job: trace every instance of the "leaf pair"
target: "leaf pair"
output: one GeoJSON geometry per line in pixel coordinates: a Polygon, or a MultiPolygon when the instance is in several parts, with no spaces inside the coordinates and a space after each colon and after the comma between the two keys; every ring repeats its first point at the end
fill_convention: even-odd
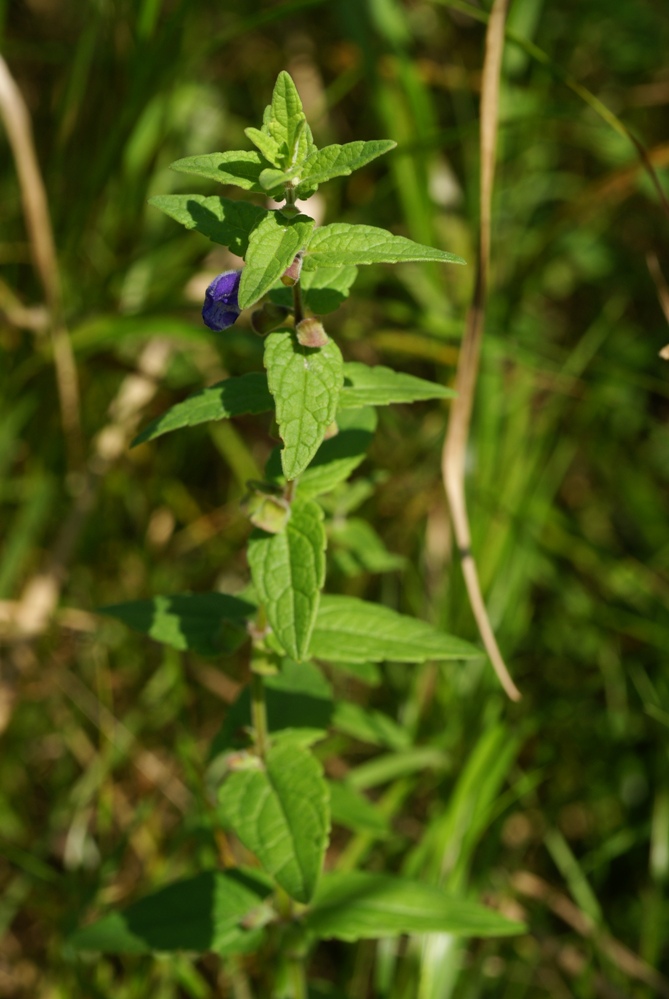
{"type": "MultiPolygon", "coordinates": [[[[210,871],[173,883],[118,913],[111,914],[72,935],[69,943],[77,949],[119,953],[167,952],[181,950],[235,954],[257,948],[263,936],[262,923],[273,917],[268,903],[269,885],[256,871],[210,871]]],[[[525,927],[476,902],[447,894],[438,888],[403,877],[362,872],[324,874],[310,904],[295,926],[309,939],[336,939],[349,941],[434,932],[485,938],[523,933],[525,927]]]]}
{"type": "Polygon", "coordinates": [[[294,83],[288,73],[282,71],[277,79],[271,103],[265,110],[262,128],[246,128],[245,133],[258,150],[218,153],[181,159],[171,165],[177,171],[233,185],[254,193],[267,193],[280,200],[284,198],[286,188],[293,188],[296,198],[305,199],[312,195],[321,183],[339,176],[345,176],[395,147],[396,143],[391,140],[358,141],[342,145],[336,144],[317,150],[294,83]]]}

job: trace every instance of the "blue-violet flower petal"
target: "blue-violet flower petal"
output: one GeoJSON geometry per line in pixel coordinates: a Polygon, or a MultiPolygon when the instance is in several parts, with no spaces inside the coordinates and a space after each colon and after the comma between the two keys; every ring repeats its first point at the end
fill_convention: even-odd
{"type": "Polygon", "coordinates": [[[234,324],[241,311],[238,304],[238,293],[241,276],[241,270],[234,270],[221,273],[212,281],[206,291],[202,314],[203,320],[206,326],[215,331],[225,330],[234,324]]]}

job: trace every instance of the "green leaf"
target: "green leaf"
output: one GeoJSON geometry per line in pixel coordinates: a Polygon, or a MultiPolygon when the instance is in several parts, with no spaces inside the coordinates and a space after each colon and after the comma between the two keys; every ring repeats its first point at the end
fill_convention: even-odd
{"type": "Polygon", "coordinates": [[[246,135],[257,148],[265,159],[276,167],[280,167],[283,161],[277,142],[268,132],[251,127],[248,127],[244,129],[246,135]]]}
{"type": "MultiPolygon", "coordinates": [[[[325,267],[310,271],[303,271],[300,282],[306,308],[317,315],[324,315],[336,310],[348,296],[349,291],[357,276],[357,268],[350,266],[343,267],[325,267]]],[[[293,302],[293,290],[281,285],[272,289],[270,293],[271,300],[277,304],[292,308],[293,302]]]]}
{"type": "Polygon", "coordinates": [[[175,171],[217,181],[223,184],[236,186],[255,193],[264,193],[264,189],[259,180],[260,173],[267,167],[267,161],[254,150],[244,151],[234,150],[179,159],[171,164],[171,169],[175,171]]]}
{"type": "Polygon", "coordinates": [[[238,953],[257,948],[263,929],[251,929],[254,910],[261,910],[265,899],[270,895],[273,886],[258,872],[234,870],[210,871],[176,882],[133,904],[123,911],[111,913],[93,924],[74,933],[68,942],[78,950],[91,950],[109,953],[140,953],[185,950],[202,953],[212,951],[222,954],[238,953]],[[240,926],[243,919],[247,928],[240,926]]]}
{"type": "Polygon", "coordinates": [[[452,389],[408,374],[400,373],[381,365],[372,366],[357,362],[347,362],[344,368],[344,386],[340,400],[340,407],[354,408],[358,406],[383,406],[394,403],[407,403],[438,398],[453,398],[456,394],[452,389]]]}
{"type": "Polygon", "coordinates": [[[284,650],[298,662],[306,657],[325,575],[325,556],[326,536],[322,521],[324,512],[316,502],[296,498],[291,505],[290,517],[284,530],[276,535],[255,529],[249,540],[248,559],[254,586],[275,635],[284,650]]]}
{"type": "Polygon", "coordinates": [[[253,605],[236,597],[218,593],[196,594],[189,594],[166,596],[157,596],[149,600],[136,601],[100,608],[99,612],[121,620],[127,625],[162,643],[180,650],[192,650],[204,656],[216,656],[233,652],[248,638],[244,622],[257,611],[253,605]]]}
{"type": "Polygon", "coordinates": [[[335,708],[332,724],[337,730],[358,740],[366,743],[399,751],[408,748],[412,742],[407,730],[395,722],[388,716],[380,712],[349,701],[339,701],[335,708]]]}
{"type": "Polygon", "coordinates": [[[352,787],[345,781],[329,781],[331,816],[332,822],[355,832],[359,832],[382,836],[388,835],[389,831],[388,821],[374,805],[361,793],[352,787]]]}
{"type": "Polygon", "coordinates": [[[389,875],[353,872],[325,874],[322,879],[311,906],[304,918],[304,926],[309,934],[320,939],[338,939],[348,941],[394,936],[409,933],[442,932],[471,937],[505,936],[525,932],[525,925],[508,920],[496,912],[476,902],[450,896],[438,888],[419,882],[389,875]]]}
{"type": "Polygon", "coordinates": [[[293,261],[296,255],[306,244],[314,224],[313,220],[301,215],[291,218],[278,211],[267,212],[265,217],[250,234],[246,256],[246,265],[242,273],[238,298],[240,308],[250,307],[268,291],[293,261]]]}
{"type": "MultiPolygon", "coordinates": [[[[310,464],[301,474],[297,484],[297,494],[304,498],[317,496],[332,490],[341,482],[345,481],[356,467],[363,461],[373,438],[377,423],[377,418],[374,408],[341,411],[337,416],[336,421],[338,429],[337,434],[322,443],[310,464]]],[[[266,467],[266,474],[272,481],[285,482],[285,477],[281,475],[280,452],[277,448],[271,455],[266,467]]]]}
{"type": "Polygon", "coordinates": [[[150,198],[149,203],[189,229],[195,229],[216,243],[229,247],[232,252],[242,257],[246,255],[251,232],[269,213],[264,208],[242,201],[236,201],[216,196],[206,196],[195,194],[161,195],[150,198]]]}
{"type": "MultiPolygon", "coordinates": [[[[322,733],[329,727],[333,711],[332,688],[319,669],[309,662],[296,663],[291,659],[283,658],[278,675],[264,677],[264,683],[268,728],[271,734],[287,729],[319,729],[322,733]]],[[[248,743],[248,739],[239,736],[251,723],[250,688],[245,687],[226,713],[224,723],[212,743],[210,753],[212,758],[229,749],[238,748],[248,743]]]]}
{"type": "Polygon", "coordinates": [[[386,660],[405,662],[458,659],[478,657],[482,653],[469,643],[440,631],[425,622],[398,613],[386,607],[352,597],[323,595],[321,601],[311,640],[310,653],[313,658],[343,662],[378,662],[386,660]]]}
{"type": "Polygon", "coordinates": [[[292,743],[273,745],[267,753],[264,770],[235,771],[227,778],[220,791],[220,812],[223,823],[230,828],[291,897],[301,902],[308,902],[313,895],[320,873],[329,833],[329,797],[321,766],[309,751],[292,743]]]}
{"type": "Polygon", "coordinates": [[[228,378],[196,393],[172,407],[148,424],[132,442],[131,447],[147,442],[174,430],[211,421],[229,418],[245,414],[256,414],[266,412],[273,408],[273,401],[268,389],[266,375],[260,372],[251,372],[241,376],[228,378]]]}
{"type": "Polygon", "coordinates": [[[393,263],[409,261],[436,261],[465,264],[463,259],[451,253],[417,243],[405,237],[395,235],[383,229],[365,225],[352,225],[344,223],[335,223],[318,228],[314,233],[304,258],[305,271],[322,266],[361,265],[380,263],[393,263]]]}
{"type": "Polygon", "coordinates": [[[302,162],[314,149],[313,141],[295,84],[287,72],[282,71],[277,78],[273,92],[271,105],[265,109],[262,130],[249,128],[245,130],[246,134],[269,161],[280,171],[286,171],[302,162]]]}
{"type": "Polygon", "coordinates": [[[268,374],[269,389],[275,400],[277,421],[284,448],[281,455],[284,474],[288,480],[294,479],[304,471],[320,446],[326,431],[335,419],[343,377],[343,362],[341,353],[333,340],[321,348],[308,348],[300,346],[294,333],[285,329],[267,335],[265,343],[264,361],[268,374]]]}
{"type": "Polygon", "coordinates": [[[312,152],[300,169],[301,183],[297,190],[298,198],[303,196],[301,189],[303,183],[305,190],[311,188],[335,177],[348,175],[396,146],[396,142],[392,140],[374,140],[370,141],[355,141],[344,145],[334,144],[312,152]]]}
{"type": "Polygon", "coordinates": [[[277,190],[280,192],[283,187],[292,180],[295,170],[285,172],[271,168],[264,169],[260,176],[260,182],[264,191],[269,193],[277,190]]]}

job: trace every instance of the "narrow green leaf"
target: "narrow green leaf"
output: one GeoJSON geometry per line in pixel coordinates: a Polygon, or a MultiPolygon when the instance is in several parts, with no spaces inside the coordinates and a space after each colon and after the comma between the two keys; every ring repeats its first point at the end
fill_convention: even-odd
{"type": "Polygon", "coordinates": [[[238,299],[240,308],[250,307],[271,288],[293,261],[297,253],[304,248],[308,240],[314,224],[313,220],[301,215],[291,218],[278,211],[272,211],[267,213],[250,234],[245,260],[246,265],[242,273],[238,299]]]}
{"type": "Polygon", "coordinates": [[[161,195],[150,198],[149,203],[189,229],[195,229],[216,243],[229,247],[232,252],[242,257],[246,255],[250,235],[253,230],[269,213],[264,208],[242,201],[236,201],[216,196],[206,196],[195,194],[161,195]]]}
{"type": "Polygon", "coordinates": [[[272,409],[273,401],[268,389],[266,375],[260,372],[251,372],[241,376],[229,378],[197,392],[177,404],[149,423],[133,441],[131,448],[174,430],[215,420],[225,419],[245,414],[256,414],[266,412],[272,409]]]}
{"type": "Polygon", "coordinates": [[[247,639],[245,624],[247,619],[255,613],[256,608],[248,602],[225,594],[209,593],[196,595],[188,594],[165,596],[157,596],[149,600],[136,601],[100,608],[99,612],[119,619],[132,628],[147,635],[155,640],[181,650],[191,650],[205,656],[216,656],[234,651],[247,639]]]}
{"type": "Polygon", "coordinates": [[[265,118],[263,128],[275,141],[278,152],[278,162],[273,161],[278,168],[285,171],[303,161],[313,149],[313,141],[307,125],[301,101],[293,80],[287,72],[283,71],[278,75],[273,92],[269,113],[265,118]]]}
{"type": "Polygon", "coordinates": [[[234,832],[245,846],[254,853],[267,872],[271,874],[291,897],[301,902],[308,902],[313,895],[320,873],[329,833],[329,797],[321,766],[309,751],[292,743],[273,745],[267,754],[264,770],[235,771],[227,778],[220,791],[220,812],[223,823],[234,832]]]}
{"type": "Polygon", "coordinates": [[[291,505],[290,517],[284,530],[278,534],[271,534],[255,529],[249,540],[248,559],[254,586],[274,633],[284,650],[298,662],[306,657],[325,575],[325,556],[326,536],[322,521],[324,512],[314,501],[296,498],[291,505]]]}
{"type": "Polygon", "coordinates": [[[223,184],[236,186],[255,193],[264,193],[264,189],[259,180],[260,173],[267,167],[267,161],[255,150],[244,151],[234,150],[179,159],[170,165],[172,170],[213,180],[223,184]]]}
{"type": "Polygon", "coordinates": [[[140,953],[185,950],[201,953],[212,951],[222,954],[243,952],[258,946],[263,929],[250,929],[254,911],[262,909],[264,901],[271,893],[272,887],[265,877],[257,872],[234,870],[210,871],[176,882],[133,904],[123,911],[111,913],[93,924],[74,933],[68,942],[77,950],[90,950],[111,953],[140,953]],[[247,928],[240,926],[243,919],[247,928]]]}
{"type": "Polygon", "coordinates": [[[301,347],[292,331],[282,330],[267,335],[265,344],[264,361],[268,374],[268,384],[276,405],[276,416],[280,435],[284,445],[281,458],[284,474],[288,480],[294,479],[303,472],[314,456],[324,438],[325,432],[335,419],[343,377],[343,360],[338,347],[332,340],[321,348],[301,347]]]}
{"type": "MultiPolygon", "coordinates": [[[[322,443],[308,467],[300,475],[297,485],[297,494],[304,498],[315,497],[331,491],[340,483],[346,480],[353,471],[364,459],[373,438],[377,423],[376,411],[370,407],[365,409],[345,410],[338,413],[336,419],[338,431],[335,435],[322,443]]],[[[280,453],[279,448],[272,452],[266,467],[266,474],[269,479],[278,483],[286,482],[282,474],[280,453]]]]}
{"type": "Polygon", "coordinates": [[[378,662],[386,660],[409,662],[471,658],[480,656],[481,652],[469,643],[440,631],[425,622],[398,613],[384,606],[351,597],[323,595],[311,639],[310,654],[314,658],[344,662],[378,662]]]}
{"type": "Polygon", "coordinates": [[[386,836],[389,832],[388,821],[369,799],[352,787],[345,781],[329,781],[331,814],[332,822],[356,832],[370,833],[377,836],[386,836]]]}
{"type": "Polygon", "coordinates": [[[244,130],[246,135],[257,148],[265,159],[274,166],[280,169],[283,164],[284,158],[280,152],[278,144],[271,134],[264,130],[259,130],[253,127],[248,127],[244,130]]]}
{"type": "Polygon", "coordinates": [[[311,906],[304,918],[304,926],[309,934],[320,939],[339,939],[347,941],[385,937],[409,933],[443,932],[470,937],[512,936],[526,931],[525,925],[508,920],[496,912],[476,902],[450,896],[437,888],[420,882],[388,875],[353,872],[325,874],[322,879],[311,906]]]}
{"type": "MultiPolygon", "coordinates": [[[[300,171],[301,181],[305,189],[318,185],[335,177],[348,175],[397,146],[394,140],[373,140],[371,141],[355,141],[344,145],[334,144],[313,152],[304,163],[300,171]]],[[[297,188],[298,197],[302,196],[301,187],[297,188]]]]}
{"type": "MultiPolygon", "coordinates": [[[[349,265],[344,267],[324,267],[302,272],[301,287],[306,307],[317,315],[325,315],[339,308],[343,301],[348,297],[349,291],[357,276],[357,268],[349,265]]],[[[293,289],[280,285],[271,290],[270,297],[273,302],[290,308],[293,304],[293,289]]]]}
{"type": "Polygon", "coordinates": [[[396,235],[380,228],[364,225],[354,225],[343,223],[334,223],[319,228],[314,233],[304,258],[304,268],[307,270],[323,266],[362,265],[377,263],[393,263],[409,261],[436,261],[465,264],[463,259],[451,253],[417,243],[405,237],[396,235]]]}
{"type": "Polygon", "coordinates": [[[340,400],[340,407],[373,406],[383,406],[394,403],[410,403],[416,401],[440,398],[453,398],[456,394],[452,389],[408,374],[400,373],[381,365],[372,366],[356,362],[349,362],[345,365],[344,376],[344,387],[340,400]]]}

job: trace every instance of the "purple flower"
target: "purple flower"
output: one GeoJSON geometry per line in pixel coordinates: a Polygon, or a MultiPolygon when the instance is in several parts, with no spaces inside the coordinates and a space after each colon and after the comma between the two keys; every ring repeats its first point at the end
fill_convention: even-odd
{"type": "Polygon", "coordinates": [[[219,274],[211,283],[206,291],[202,314],[203,320],[206,326],[215,331],[225,330],[234,324],[241,311],[238,304],[238,293],[241,276],[241,270],[231,270],[219,274]]]}

